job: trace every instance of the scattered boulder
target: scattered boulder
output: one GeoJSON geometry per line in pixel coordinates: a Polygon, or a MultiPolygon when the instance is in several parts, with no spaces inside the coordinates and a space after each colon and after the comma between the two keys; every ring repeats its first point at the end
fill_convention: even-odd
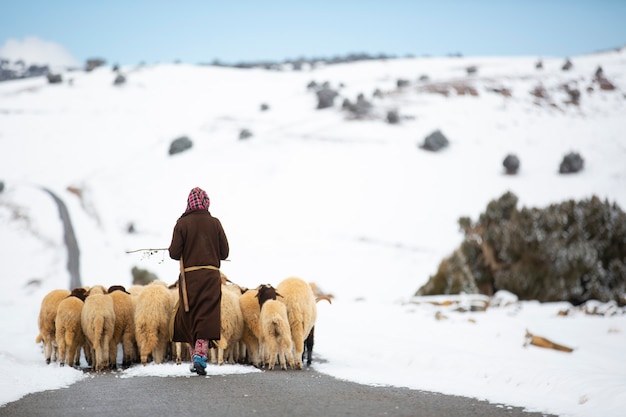
{"type": "Polygon", "coordinates": [[[516,155],[512,154],[508,154],[503,161],[503,165],[505,168],[506,174],[510,175],[514,175],[518,172],[520,165],[520,161],[519,159],[516,155]]]}
{"type": "Polygon", "coordinates": [[[113,84],[117,86],[125,84],[127,80],[126,81],[126,77],[122,74],[118,73],[115,78],[113,84]]]}
{"type": "Polygon", "coordinates": [[[563,174],[576,173],[582,170],[584,166],[584,160],[579,153],[571,152],[564,156],[559,168],[559,173],[563,174]]]}
{"type": "Polygon", "coordinates": [[[410,85],[410,81],[405,79],[398,79],[396,82],[397,88],[400,88],[407,87],[410,85]]]}
{"type": "Polygon", "coordinates": [[[466,69],[467,75],[475,75],[478,71],[478,70],[477,66],[473,65],[474,66],[468,66],[466,69]]]}
{"type": "Polygon", "coordinates": [[[448,146],[450,141],[446,138],[440,130],[436,130],[426,137],[421,147],[423,149],[435,152],[440,150],[448,146]]]}
{"type": "Polygon", "coordinates": [[[373,93],[373,97],[376,98],[383,98],[383,92],[378,88],[377,87],[373,93]]]}
{"type": "Polygon", "coordinates": [[[244,140],[249,138],[253,136],[253,134],[250,130],[246,129],[242,129],[239,134],[239,138],[240,140],[244,140]]]}
{"type": "Polygon", "coordinates": [[[562,67],[563,72],[564,71],[569,71],[573,66],[573,64],[569,58],[568,57],[562,67]]]}
{"type": "Polygon", "coordinates": [[[86,72],[90,72],[95,69],[106,64],[106,60],[99,58],[92,58],[87,60],[85,66],[85,70],[86,72]]]}
{"type": "Polygon", "coordinates": [[[267,103],[262,103],[260,106],[260,111],[264,112],[265,111],[269,110],[270,107],[269,106],[267,103]]]}
{"type": "Polygon", "coordinates": [[[538,60],[535,65],[535,67],[538,71],[539,70],[543,69],[543,64],[542,60],[538,60]]]}
{"type": "Polygon", "coordinates": [[[387,116],[386,119],[389,124],[398,124],[400,120],[400,117],[398,111],[395,109],[387,112],[387,116]]]}
{"type": "Polygon", "coordinates": [[[62,83],[63,79],[61,74],[54,74],[50,73],[47,75],[47,79],[50,85],[51,84],[57,84],[62,83]]]}
{"type": "Polygon", "coordinates": [[[193,146],[193,142],[186,136],[181,136],[171,142],[169,150],[169,154],[172,155],[180,153],[189,149],[193,146]]]}
{"type": "Polygon", "coordinates": [[[5,184],[4,181],[0,181],[0,193],[2,193],[3,192],[5,188],[5,184]]]}

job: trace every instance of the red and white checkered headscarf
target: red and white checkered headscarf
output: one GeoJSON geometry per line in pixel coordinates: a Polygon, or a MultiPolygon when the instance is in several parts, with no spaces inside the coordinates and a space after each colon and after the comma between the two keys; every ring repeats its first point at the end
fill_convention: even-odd
{"type": "Polygon", "coordinates": [[[206,192],[198,187],[194,187],[190,192],[188,197],[187,204],[186,212],[197,210],[208,210],[210,205],[210,200],[206,192]]]}

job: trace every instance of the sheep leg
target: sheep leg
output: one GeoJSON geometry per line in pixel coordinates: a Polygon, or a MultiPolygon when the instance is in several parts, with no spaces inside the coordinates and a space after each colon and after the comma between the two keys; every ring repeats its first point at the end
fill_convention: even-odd
{"type": "MultiPolygon", "coordinates": [[[[112,341],[110,337],[105,334],[103,339],[102,342],[102,353],[103,369],[105,369],[109,368],[111,364],[110,360],[110,356],[105,353],[110,352],[109,348],[112,341]]],[[[116,355],[117,351],[115,351],[115,356],[118,356],[116,355]]]]}
{"type": "Polygon", "coordinates": [[[109,362],[109,363],[112,369],[115,369],[117,366],[117,345],[113,339],[109,340],[108,348],[109,356],[108,354],[109,362]]]}
{"type": "Polygon", "coordinates": [[[174,342],[174,347],[176,360],[176,364],[179,365],[182,363],[182,342],[174,342]]]}
{"type": "Polygon", "coordinates": [[[51,363],[52,351],[52,343],[51,339],[55,336],[46,335],[43,339],[44,347],[44,354],[47,365],[51,363]]]}
{"type": "Polygon", "coordinates": [[[66,332],[62,329],[57,329],[57,338],[58,342],[59,362],[60,366],[64,366],[65,362],[66,354],[66,332]]]}
{"type": "Polygon", "coordinates": [[[273,370],[273,369],[275,365],[278,353],[278,351],[275,340],[270,340],[267,347],[268,355],[267,360],[268,366],[268,370],[273,370]]]}
{"type": "Polygon", "coordinates": [[[122,366],[125,368],[130,367],[134,358],[134,345],[133,336],[132,332],[126,332],[123,336],[122,340],[123,352],[123,359],[122,366]]]}
{"type": "Polygon", "coordinates": [[[292,337],[293,343],[295,350],[294,360],[295,360],[296,369],[303,369],[303,362],[302,360],[304,348],[304,342],[303,344],[304,339],[303,330],[300,325],[295,328],[291,330],[293,331],[292,337]]]}
{"type": "MultiPolygon", "coordinates": [[[[307,366],[310,366],[312,361],[312,354],[314,342],[314,331],[315,327],[313,325],[310,332],[305,341],[306,355],[306,360],[307,366]]],[[[303,362],[304,360],[304,355],[303,358],[303,362]]]]}

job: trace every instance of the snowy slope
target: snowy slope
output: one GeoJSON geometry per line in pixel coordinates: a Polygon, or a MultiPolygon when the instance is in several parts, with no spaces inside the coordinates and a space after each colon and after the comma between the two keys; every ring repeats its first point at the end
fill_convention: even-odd
{"type": "Polygon", "coordinates": [[[626,371],[621,357],[626,346],[626,319],[621,310],[613,317],[591,317],[581,313],[561,319],[555,312],[568,306],[526,303],[465,315],[446,310],[449,320],[435,321],[436,307],[410,303],[413,294],[462,240],[456,221],[461,216],[477,217],[489,201],[511,190],[524,206],[541,206],[571,198],[587,198],[594,194],[626,207],[626,50],[572,58],[574,69],[564,73],[561,58],[544,58],[544,70],[535,70],[536,58],[418,58],[336,65],[299,72],[170,65],[123,69],[129,81],[123,86],[113,86],[114,73],[108,68],[64,74],[64,85],[48,85],[44,77],[0,83],[0,179],[5,185],[0,197],[0,275],[5,289],[0,296],[0,311],[12,319],[1,324],[5,336],[0,344],[0,371],[10,379],[1,381],[0,404],[16,400],[27,392],[58,387],[82,379],[82,372],[45,365],[36,343],[38,304],[49,290],[68,286],[62,230],[56,207],[40,186],[54,190],[69,207],[81,252],[81,271],[84,284],[131,285],[131,267],[147,268],[169,283],[176,279],[178,264],[163,255],[125,254],[128,249],[168,246],[173,226],[192,187],[201,186],[211,195],[211,213],[221,219],[231,243],[231,259],[222,269],[235,282],[250,287],[296,275],[313,282],[336,298],[332,306],[320,304],[315,353],[326,360],[315,368],[332,375],[365,383],[397,385],[462,395],[569,416],[617,415],[626,400],[626,371]],[[522,346],[526,329],[577,348],[571,355],[522,346]],[[360,92],[375,105],[371,118],[355,121],[339,108],[344,97],[354,101],[360,92]],[[315,110],[317,100],[306,84],[327,81],[340,92],[333,109],[315,110]],[[585,171],[569,177],[557,174],[561,158],[572,150],[585,157],[585,171]],[[439,128],[451,142],[443,152],[431,153],[418,148],[426,135],[439,128]],[[479,95],[435,94],[424,91],[428,85],[471,85],[479,95]],[[586,91],[599,64],[616,91],[586,91]],[[509,152],[519,155],[522,168],[517,176],[503,176],[502,160],[509,152]],[[189,152],[168,156],[170,141],[184,134],[194,141],[189,152]],[[568,97],[561,86],[567,83],[582,91],[580,106],[563,104],[568,97]],[[50,377],[34,388],[26,383],[30,367],[50,377]],[[403,119],[398,126],[383,121],[389,109],[397,109],[403,119]],[[539,101],[529,93],[542,84],[551,98],[539,101]],[[362,350],[365,337],[380,340],[380,349],[362,350]],[[244,127],[254,133],[248,140],[237,139],[244,127]],[[412,81],[408,87],[397,88],[398,78],[412,81]],[[491,91],[509,88],[511,98],[491,91]],[[467,76],[466,67],[476,65],[477,74],[467,76]],[[371,98],[377,88],[385,93],[382,99],[371,98]],[[81,199],[67,189],[79,188],[81,199]],[[138,233],[126,233],[131,222],[138,233]],[[271,109],[259,111],[263,102],[271,109]]]}

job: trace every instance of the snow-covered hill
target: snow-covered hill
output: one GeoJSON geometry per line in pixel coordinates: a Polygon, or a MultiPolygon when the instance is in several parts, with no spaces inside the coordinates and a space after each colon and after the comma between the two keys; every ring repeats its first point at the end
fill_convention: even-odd
{"type": "Polygon", "coordinates": [[[534,68],[538,58],[417,58],[342,64],[301,71],[269,71],[174,64],[122,69],[128,82],[114,87],[115,74],[109,68],[63,74],[65,83],[51,86],[44,77],[0,83],[0,223],[1,283],[0,308],[4,317],[0,347],[0,371],[12,379],[2,381],[2,402],[12,401],[32,390],[51,388],[83,378],[81,372],[46,365],[35,341],[39,303],[48,290],[69,286],[59,212],[42,185],[56,192],[68,205],[80,248],[83,284],[130,285],[132,266],[150,270],[169,283],[176,279],[178,265],[163,253],[149,257],[125,252],[132,249],[168,247],[174,223],[184,209],[187,194],[194,185],[205,188],[211,198],[211,213],[221,219],[231,244],[231,260],[222,269],[233,281],[250,287],[297,275],[336,296],[332,306],[320,304],[315,353],[326,360],[314,366],[323,372],[364,383],[397,385],[475,397],[567,416],[617,415],[626,400],[626,370],[621,359],[626,343],[626,316],[591,317],[579,312],[564,318],[555,313],[568,306],[522,303],[470,315],[444,311],[450,320],[436,321],[434,307],[409,303],[413,294],[462,240],[456,220],[462,216],[477,217],[489,201],[511,190],[526,207],[598,195],[626,208],[626,50],[570,58],[574,68],[563,72],[563,58],[543,58],[543,70],[534,68]],[[522,347],[526,329],[577,348],[572,354],[522,347]],[[317,110],[316,94],[306,87],[311,81],[326,82],[340,94],[332,108],[317,110]],[[353,102],[360,93],[374,106],[368,116],[357,120],[340,107],[345,97],[353,102]],[[584,171],[562,176],[557,171],[564,154],[578,151],[585,160],[584,171]],[[437,154],[419,148],[426,135],[438,129],[450,140],[450,146],[437,154]],[[519,175],[506,176],[501,162],[511,152],[522,160],[519,175]],[[194,143],[187,152],[169,156],[170,142],[186,134],[194,143]],[[601,90],[593,79],[599,65],[616,90],[601,90]],[[27,386],[31,368],[43,376],[43,386],[27,386]],[[580,105],[566,104],[572,97],[563,86],[580,90],[580,105]],[[398,110],[400,124],[385,121],[388,110],[398,110]],[[240,130],[249,129],[254,136],[240,141],[240,130]],[[548,98],[530,94],[541,85],[548,98]],[[398,80],[410,81],[399,89],[398,80]],[[372,97],[377,88],[383,97],[372,97]]]}

